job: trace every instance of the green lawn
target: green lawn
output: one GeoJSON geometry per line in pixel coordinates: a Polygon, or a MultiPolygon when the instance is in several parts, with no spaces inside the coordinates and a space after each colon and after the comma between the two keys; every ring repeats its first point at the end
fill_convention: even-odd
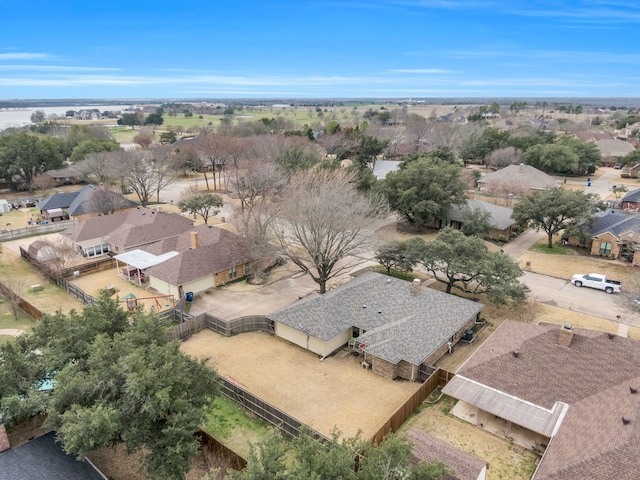
{"type": "Polygon", "coordinates": [[[538,252],[543,253],[559,255],[580,255],[580,254],[575,247],[567,246],[563,246],[558,244],[554,242],[551,249],[549,249],[546,241],[546,239],[544,243],[537,243],[531,246],[529,250],[538,252]]]}
{"type": "Polygon", "coordinates": [[[267,423],[263,421],[250,416],[247,412],[235,403],[225,397],[219,396],[214,401],[212,406],[206,414],[206,422],[202,429],[217,440],[244,458],[247,458],[250,450],[249,444],[255,444],[270,435],[270,429],[267,423]]]}

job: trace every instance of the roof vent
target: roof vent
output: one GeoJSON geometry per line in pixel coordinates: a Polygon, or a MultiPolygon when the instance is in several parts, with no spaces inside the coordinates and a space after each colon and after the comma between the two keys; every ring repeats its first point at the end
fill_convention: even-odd
{"type": "Polygon", "coordinates": [[[628,425],[629,424],[631,420],[628,418],[623,416],[622,418],[622,422],[624,425],[628,425]]]}
{"type": "Polygon", "coordinates": [[[519,350],[513,350],[512,353],[513,357],[518,358],[520,354],[519,350]]]}
{"type": "Polygon", "coordinates": [[[615,336],[616,335],[612,333],[608,333],[607,335],[609,339],[613,339],[615,336]]]}
{"type": "Polygon", "coordinates": [[[366,305],[363,305],[362,308],[365,309],[366,307],[366,305]]]}
{"type": "Polygon", "coordinates": [[[631,395],[632,394],[636,394],[637,392],[638,391],[636,387],[629,387],[631,395]]]}

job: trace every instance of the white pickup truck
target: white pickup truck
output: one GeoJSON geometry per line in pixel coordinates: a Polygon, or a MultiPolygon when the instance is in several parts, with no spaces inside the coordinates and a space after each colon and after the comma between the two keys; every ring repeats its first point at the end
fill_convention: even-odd
{"type": "Polygon", "coordinates": [[[583,286],[603,290],[608,294],[617,293],[621,292],[621,282],[608,279],[605,275],[593,273],[587,274],[589,275],[579,274],[573,275],[571,282],[573,284],[577,287],[581,287],[583,286]]]}

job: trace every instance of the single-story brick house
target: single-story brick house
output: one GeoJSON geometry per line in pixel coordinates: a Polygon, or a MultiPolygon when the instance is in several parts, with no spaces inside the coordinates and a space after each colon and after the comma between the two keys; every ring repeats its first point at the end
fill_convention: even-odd
{"type": "Polygon", "coordinates": [[[482,190],[499,192],[505,194],[519,195],[528,193],[532,190],[542,190],[560,185],[559,181],[553,177],[529,165],[520,164],[518,165],[510,165],[494,172],[489,173],[477,181],[478,186],[482,190]]]}
{"type": "Polygon", "coordinates": [[[419,379],[421,367],[431,366],[475,324],[484,305],[428,288],[422,288],[420,281],[410,282],[372,272],[367,272],[322,295],[314,294],[268,316],[275,324],[275,334],[322,357],[330,355],[351,342],[363,353],[365,362],[376,373],[387,378],[394,379],[398,377],[414,381],[419,379]]]}
{"type": "Polygon", "coordinates": [[[640,210],[640,189],[636,189],[625,194],[622,199],[620,208],[623,210],[640,210]]]}
{"type": "Polygon", "coordinates": [[[537,325],[505,320],[462,366],[443,389],[444,393],[457,399],[475,412],[472,420],[480,427],[490,419],[504,419],[505,431],[501,433],[508,438],[515,425],[541,437],[536,447],[544,449],[544,453],[531,480],[620,479],[636,479],[640,470],[640,457],[637,452],[640,432],[640,341],[602,332],[556,325],[537,325]]]}
{"type": "Polygon", "coordinates": [[[70,218],[82,221],[92,217],[120,212],[136,208],[138,205],[134,202],[127,199],[118,193],[107,190],[99,186],[89,184],[76,192],[64,193],[57,193],[39,202],[37,206],[44,218],[51,221],[55,221],[70,218]]]}
{"type": "Polygon", "coordinates": [[[635,150],[635,147],[629,142],[616,139],[612,139],[600,139],[596,141],[596,145],[601,153],[602,157],[601,163],[603,166],[612,167],[623,157],[635,150]]]}
{"type": "Polygon", "coordinates": [[[640,173],[640,163],[638,163],[631,165],[627,165],[622,168],[620,176],[623,178],[638,178],[638,177],[640,173]]]}
{"type": "Polygon", "coordinates": [[[640,214],[608,209],[606,211],[597,213],[597,218],[593,225],[589,230],[591,237],[590,254],[596,256],[605,256],[609,258],[619,258],[622,256],[631,260],[633,265],[640,265],[640,255],[634,256],[635,246],[640,244],[640,214]]]}
{"type": "Polygon", "coordinates": [[[73,242],[84,257],[91,257],[112,252],[117,254],[143,247],[186,232],[193,227],[193,221],[180,215],[160,212],[139,206],[133,209],[120,213],[90,218],[69,228],[61,233],[62,237],[73,242]]]}
{"type": "Polygon", "coordinates": [[[249,257],[244,245],[242,237],[221,227],[205,225],[201,225],[189,231],[143,248],[146,252],[162,255],[172,251],[179,253],[165,261],[146,269],[145,274],[149,280],[149,286],[161,293],[182,297],[188,292],[196,294],[210,288],[217,287],[246,276],[248,272],[249,257]]]}
{"type": "Polygon", "coordinates": [[[45,171],[44,174],[52,178],[56,185],[67,185],[83,183],[84,181],[83,174],[79,172],[75,169],[71,167],[66,167],[66,168],[50,170],[45,171]]]}
{"type": "Polygon", "coordinates": [[[438,220],[427,226],[431,228],[442,229],[440,228],[450,227],[458,230],[463,228],[463,212],[466,207],[483,212],[489,213],[489,219],[492,229],[486,234],[486,238],[502,241],[509,241],[511,234],[511,230],[516,221],[512,219],[513,210],[509,207],[499,206],[486,202],[475,200],[469,200],[463,205],[451,205],[449,220],[438,220]]]}

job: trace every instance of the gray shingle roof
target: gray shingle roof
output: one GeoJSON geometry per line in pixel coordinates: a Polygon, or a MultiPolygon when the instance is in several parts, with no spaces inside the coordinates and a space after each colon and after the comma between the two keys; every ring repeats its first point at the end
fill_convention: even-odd
{"type": "MultiPolygon", "coordinates": [[[[557,345],[559,325],[534,325],[505,321],[458,371],[457,375],[491,389],[504,397],[509,396],[545,409],[553,410],[559,401],[569,405],[566,415],[546,451],[541,464],[534,478],[538,480],[568,480],[592,478],[636,479],[640,470],[638,451],[640,439],[640,394],[631,394],[630,387],[640,388],[640,342],[633,339],[614,336],[610,338],[606,333],[574,328],[573,340],[568,348],[557,345]],[[620,419],[625,415],[632,422],[625,426],[620,419]],[[512,354],[515,349],[519,352],[517,357],[512,354]]],[[[459,382],[451,383],[442,390],[451,393],[459,387],[459,382]]],[[[476,400],[472,398],[466,401],[475,405],[476,400]]]]}
{"type": "Polygon", "coordinates": [[[640,189],[636,189],[626,193],[622,198],[622,202],[626,201],[631,202],[640,202],[640,189]]]}
{"type": "Polygon", "coordinates": [[[306,333],[323,341],[327,341],[355,326],[366,331],[358,339],[366,345],[366,352],[395,364],[402,360],[419,365],[434,351],[481,311],[484,305],[427,288],[422,288],[419,294],[412,293],[410,282],[371,272],[367,272],[343,285],[322,295],[315,294],[304,299],[271,315],[271,319],[306,333]]]}
{"type": "Polygon", "coordinates": [[[60,208],[68,208],[78,195],[80,191],[68,193],[55,194],[37,203],[37,207],[39,210],[44,211],[60,208]]]}
{"type": "Polygon", "coordinates": [[[614,236],[619,237],[623,234],[628,232],[632,232],[636,234],[640,234],[640,215],[631,213],[627,213],[615,210],[608,210],[597,214],[597,219],[589,230],[589,234],[595,237],[607,232],[611,232],[614,236]]]}
{"type": "MultiPolygon", "coordinates": [[[[43,211],[59,208],[65,208],[70,215],[78,215],[86,213],[90,213],[96,211],[91,204],[90,200],[93,194],[100,188],[94,185],[87,185],[75,192],[69,193],[61,193],[55,194],[43,200],[37,204],[37,208],[43,211]]],[[[108,192],[108,194],[117,197],[122,197],[120,202],[118,202],[120,209],[135,207],[137,204],[123,197],[119,194],[115,192],[108,192]]]]}
{"type": "MultiPolygon", "coordinates": [[[[504,230],[516,223],[511,217],[513,211],[511,208],[500,206],[477,200],[467,200],[466,205],[473,209],[478,209],[484,212],[489,212],[490,216],[489,220],[493,228],[499,230],[504,230]]],[[[465,207],[453,204],[450,210],[450,219],[456,221],[462,221],[462,214],[465,207]]]]}
{"type": "Polygon", "coordinates": [[[560,184],[555,178],[529,165],[511,165],[494,172],[489,173],[478,181],[479,184],[485,184],[500,183],[509,185],[520,186],[531,189],[543,189],[552,187],[560,184]]]}
{"type": "Polygon", "coordinates": [[[55,443],[54,432],[42,436],[27,443],[0,453],[0,480],[105,480],[104,476],[87,461],[77,461],[74,456],[65,454],[60,445],[55,443]]]}

